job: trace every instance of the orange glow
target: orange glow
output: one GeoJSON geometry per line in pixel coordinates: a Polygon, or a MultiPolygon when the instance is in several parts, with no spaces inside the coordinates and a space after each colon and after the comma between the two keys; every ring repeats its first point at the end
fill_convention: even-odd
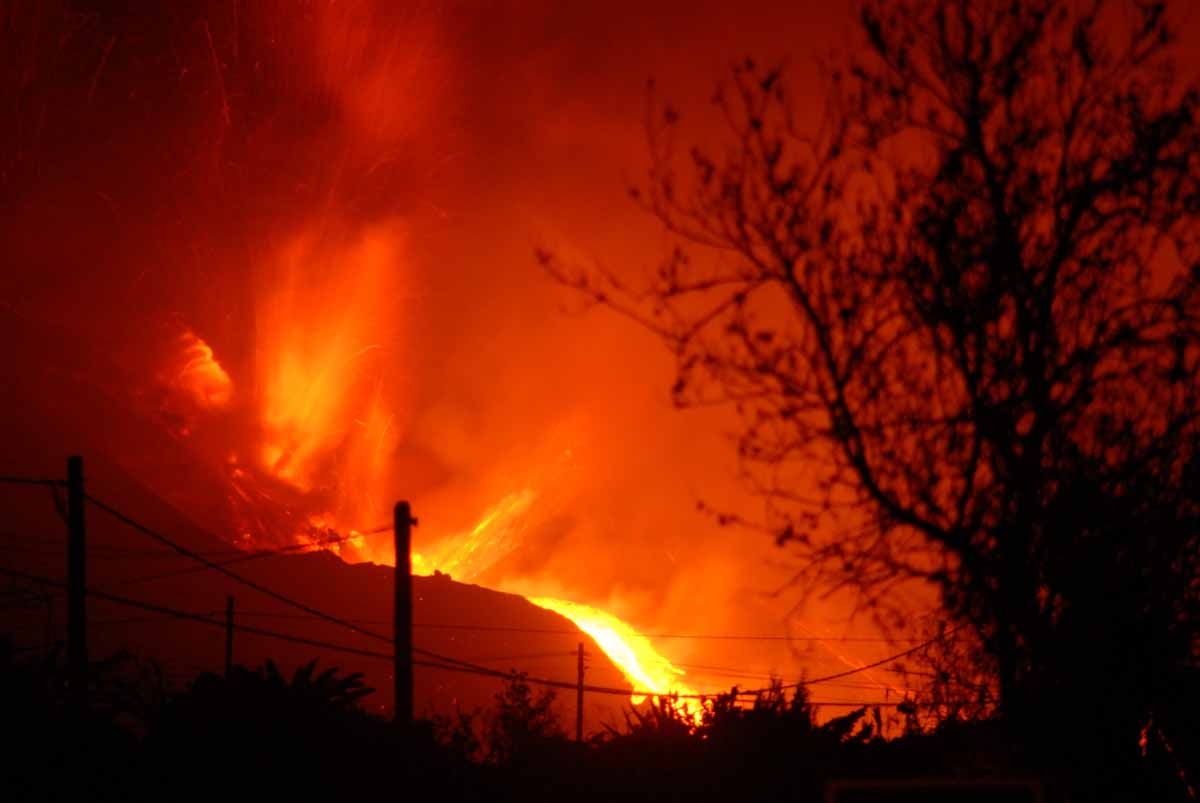
{"type": "MultiPolygon", "coordinates": [[[[12,258],[0,320],[35,334],[47,322],[46,357],[78,337],[104,361],[64,351],[61,362],[42,364],[41,349],[20,349],[6,363],[31,377],[19,415],[46,415],[46,438],[31,428],[28,448],[102,451],[189,521],[244,550],[325,549],[353,563],[393,564],[392,506],[403,498],[419,517],[411,557],[414,574],[443,573],[505,593],[589,604],[620,617],[596,643],[637,660],[603,681],[660,694],[645,678],[662,673],[661,689],[720,691],[733,673],[706,675],[703,665],[817,676],[875,660],[883,649],[835,641],[837,652],[810,642],[651,638],[641,652],[637,633],[784,633],[795,595],[758,593],[785,587],[796,568],[757,531],[724,527],[695,504],[757,516],[760,500],[743,482],[727,437],[740,423],[728,406],[678,412],[670,402],[675,356],[640,327],[627,325],[548,279],[533,257],[536,247],[612,271],[633,289],[670,246],[658,222],[622,192],[643,173],[645,75],[656,74],[664,96],[687,106],[698,140],[725,130],[718,111],[704,103],[725,71],[704,59],[677,63],[666,43],[680,21],[677,12],[648,14],[645,26],[618,25],[603,4],[566,3],[549,18],[537,4],[456,4],[344,0],[298,4],[221,2],[181,15],[167,3],[138,4],[147,14],[107,14],[62,38],[62,60],[31,48],[27,84],[63,93],[22,108],[6,170],[15,204],[0,221],[12,258]],[[604,62],[617,31],[651,61],[617,60],[611,69],[579,71],[570,65],[604,62]],[[76,380],[96,397],[61,398],[76,380]],[[97,131],[80,154],[74,130],[97,131]],[[86,48],[115,41],[112,57],[86,48]],[[136,67],[173,64],[170,74],[136,67]]],[[[793,46],[794,29],[832,31],[825,4],[814,3],[799,27],[779,24],[769,3],[709,20],[721,52],[779,52],[793,46]]],[[[840,624],[854,603],[811,595],[805,619],[840,624]]],[[[53,4],[19,24],[75,18],[53,4]]],[[[522,660],[517,665],[569,680],[572,672],[522,660]]],[[[822,109],[816,80],[794,88],[822,109]]]]}
{"type": "Polygon", "coordinates": [[[387,475],[387,467],[400,435],[394,411],[399,408],[386,375],[387,358],[393,361],[397,327],[386,311],[395,307],[396,276],[401,267],[397,233],[380,229],[363,235],[357,242],[331,245],[315,236],[301,236],[283,250],[271,291],[259,305],[256,371],[261,440],[255,456],[260,469],[302,492],[322,495],[324,521],[366,526],[387,513],[378,504],[387,475]]]}
{"type": "Polygon", "coordinates": [[[480,520],[470,531],[443,539],[425,554],[412,554],[413,574],[429,575],[437,570],[464,581],[471,580],[513,550],[519,543],[522,530],[520,516],[526,512],[536,497],[533,491],[526,489],[508,495],[486,512],[480,520]]]}
{"type": "Polygon", "coordinates": [[[184,394],[198,407],[204,409],[221,409],[229,405],[233,395],[233,384],[228,374],[215,358],[212,348],[192,331],[188,330],[181,337],[182,348],[180,354],[181,366],[169,382],[171,388],[184,394]]]}
{"type": "MultiPolygon", "coordinates": [[[[579,629],[588,634],[637,690],[649,691],[664,696],[673,694],[690,695],[697,691],[679,680],[686,673],[673,665],[657,651],[646,637],[638,633],[632,626],[612,615],[583,604],[547,597],[530,597],[529,602],[570,619],[579,629]]],[[[682,713],[688,713],[695,718],[700,714],[698,705],[681,700],[674,706],[682,713]]],[[[635,705],[644,702],[645,696],[632,694],[631,700],[635,705]]]]}
{"type": "MultiPolygon", "coordinates": [[[[632,626],[613,615],[587,605],[549,596],[527,596],[528,602],[567,618],[594,641],[636,690],[652,692],[656,697],[674,694],[691,695],[697,691],[680,680],[685,673],[660,654],[646,637],[638,633],[632,626]]],[[[442,540],[428,554],[413,553],[411,557],[413,574],[427,575],[440,571],[463,580],[469,580],[488,568],[518,545],[522,531],[521,520],[536,498],[536,492],[526,489],[508,495],[487,511],[470,531],[442,540]]],[[[698,721],[701,707],[694,701],[679,700],[675,705],[676,710],[698,721]]],[[[645,700],[645,695],[630,695],[631,702],[637,705],[645,700]]]]}

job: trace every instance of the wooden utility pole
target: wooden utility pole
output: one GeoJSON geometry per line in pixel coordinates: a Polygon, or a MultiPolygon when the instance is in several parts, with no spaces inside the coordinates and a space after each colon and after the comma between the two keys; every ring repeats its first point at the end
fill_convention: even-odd
{"type": "Polygon", "coordinates": [[[576,741],[581,744],[583,735],[583,715],[584,679],[585,670],[584,657],[584,645],[581,641],[578,645],[577,688],[576,736],[576,741]]]}
{"type": "Polygon", "coordinates": [[[411,725],[413,716],[412,614],[411,529],[418,521],[412,516],[409,503],[402,501],[395,504],[394,515],[395,567],[394,572],[394,717],[397,724],[406,728],[411,725]]]}
{"type": "Polygon", "coordinates": [[[86,614],[86,563],[84,507],[85,503],[83,459],[79,456],[70,456],[67,462],[68,522],[68,552],[67,569],[68,591],[68,673],[69,685],[68,694],[71,707],[79,715],[85,714],[88,706],[88,664],[86,614]]]}
{"type": "Polygon", "coordinates": [[[228,679],[230,677],[233,664],[234,619],[234,608],[235,604],[233,595],[228,595],[226,608],[225,647],[225,677],[228,679]]]}

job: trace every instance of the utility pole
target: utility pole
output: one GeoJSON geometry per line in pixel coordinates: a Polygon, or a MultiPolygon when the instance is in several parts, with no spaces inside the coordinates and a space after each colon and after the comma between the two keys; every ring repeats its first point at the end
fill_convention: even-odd
{"type": "Polygon", "coordinates": [[[70,456],[67,462],[68,522],[68,552],[67,569],[68,591],[68,657],[69,699],[71,707],[77,715],[85,715],[88,705],[88,657],[86,639],[86,563],[84,506],[85,502],[83,460],[81,456],[70,456]]]}
{"type": "Polygon", "coordinates": [[[411,528],[417,525],[417,519],[412,516],[409,502],[401,501],[394,506],[395,567],[394,572],[394,717],[397,724],[405,728],[410,728],[413,717],[412,613],[411,534],[411,528]]]}
{"type": "Polygon", "coordinates": [[[584,644],[580,641],[578,648],[577,691],[576,732],[576,739],[577,743],[582,743],[583,731],[583,715],[584,679],[585,670],[584,657],[584,644]]]}
{"type": "Polygon", "coordinates": [[[233,595],[228,595],[226,608],[225,649],[225,676],[227,680],[230,677],[233,664],[234,617],[234,608],[235,604],[233,595]]]}

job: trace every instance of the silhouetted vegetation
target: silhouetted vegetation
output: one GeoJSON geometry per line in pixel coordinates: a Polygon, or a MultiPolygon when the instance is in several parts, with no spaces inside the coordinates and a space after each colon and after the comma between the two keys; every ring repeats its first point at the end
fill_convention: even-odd
{"type": "MultiPolygon", "coordinates": [[[[489,708],[401,727],[365,709],[363,677],[310,663],[285,672],[272,662],[172,684],[156,664],[123,654],[88,666],[90,708],[75,710],[59,648],[18,650],[0,640],[0,720],[7,731],[0,774],[0,800],[354,799],[421,796],[442,800],[818,800],[831,778],[1037,776],[1055,799],[1185,801],[1200,794],[1200,391],[1200,90],[1179,80],[1170,3],[1153,0],[858,0],[858,46],[828,67],[825,112],[806,120],[781,69],[743,60],[714,99],[729,128],[722,144],[679,151],[687,118],[655,99],[648,128],[652,169],[634,195],[677,244],[643,281],[538,255],[558,280],[646,326],[678,359],[673,395],[679,406],[730,404],[741,418],[738,465],[766,503],[765,519],[714,510],[721,523],[761,528],[794,552],[805,588],[854,591],[885,625],[911,626],[895,592],[909,582],[935,588],[944,613],[940,638],[905,667],[920,692],[891,709],[866,706],[825,718],[801,687],[772,686],[749,703],[733,693],[700,703],[695,719],[662,698],[636,706],[580,745],[566,736],[556,695],[514,674],[489,708]]],[[[328,86],[310,97],[311,51],[334,66],[310,17],[263,6],[215,45],[212,27],[169,9],[128,24],[59,3],[24,3],[0,27],[9,54],[2,84],[15,100],[0,138],[0,184],[12,193],[4,206],[74,210],[91,222],[74,233],[88,243],[110,214],[130,219],[105,265],[168,265],[199,220],[222,234],[220,249],[190,248],[205,289],[212,271],[260,263],[259,245],[324,207],[363,223],[390,218],[407,190],[406,160],[308,145],[340,114],[328,86]],[[129,164],[177,164],[192,150],[205,166],[110,197],[104,183],[135,185],[129,164]],[[55,154],[82,161],[106,153],[60,200],[45,175],[75,175],[55,154]],[[172,108],[170,126],[135,125],[156,102],[172,108]],[[216,112],[167,103],[197,91],[216,112]]],[[[330,541],[297,505],[262,529],[330,541]]],[[[230,320],[249,318],[250,298],[226,299],[230,320]]],[[[37,260],[54,291],[53,248],[37,260]]],[[[186,417],[162,410],[166,430],[181,432],[186,417]]],[[[135,332],[145,324],[113,313],[135,332]]]]}
{"type": "MultiPolygon", "coordinates": [[[[881,733],[886,713],[865,706],[831,718],[820,717],[802,687],[791,694],[776,684],[748,704],[729,694],[705,701],[698,720],[663,698],[629,708],[620,727],[611,724],[579,745],[564,735],[554,692],[535,690],[522,675],[514,675],[497,693],[495,707],[468,715],[418,723],[407,733],[359,705],[368,693],[356,676],[308,663],[287,676],[271,663],[256,669],[235,667],[228,678],[204,672],[178,689],[163,684],[161,671],[127,658],[105,663],[114,669],[97,673],[96,693],[111,701],[80,724],[67,712],[59,657],[16,657],[7,647],[0,654],[0,686],[9,746],[0,796],[7,800],[102,799],[140,800],[282,799],[363,799],[393,788],[406,795],[429,789],[445,800],[542,800],[567,795],[573,800],[820,800],[830,779],[952,777],[979,779],[1037,776],[1053,796],[1074,783],[1062,764],[1000,722],[948,720],[929,730],[912,729],[885,740],[881,733]]],[[[1180,705],[1147,733],[1146,760],[1133,775],[1139,799],[1186,801],[1186,788],[1179,778],[1181,757],[1195,756],[1196,733],[1190,712],[1200,689],[1193,681],[1180,705]]],[[[1061,741],[1078,737],[1080,725],[1051,712],[1046,737],[1061,741]]]]}
{"type": "Polygon", "coordinates": [[[887,620],[895,588],[914,579],[934,584],[947,614],[981,647],[957,696],[973,699],[980,683],[997,687],[991,701],[1024,738],[1037,739],[1049,717],[1074,729],[1054,750],[1098,796],[1112,795],[1120,773],[1138,764],[1139,734],[1174,703],[1197,654],[1200,557],[1200,92],[1176,79],[1168,3],[1044,0],[870,0],[860,5],[860,49],[829,67],[825,118],[807,121],[790,99],[783,72],[745,61],[716,96],[729,128],[724,148],[676,154],[682,136],[680,112],[659,106],[649,128],[653,162],[648,182],[634,193],[679,244],[643,282],[540,255],[554,276],[657,332],[678,358],[675,398],[681,406],[728,402],[743,416],[739,456],[748,480],[768,501],[766,528],[796,551],[807,587],[852,587],[887,620]]]}

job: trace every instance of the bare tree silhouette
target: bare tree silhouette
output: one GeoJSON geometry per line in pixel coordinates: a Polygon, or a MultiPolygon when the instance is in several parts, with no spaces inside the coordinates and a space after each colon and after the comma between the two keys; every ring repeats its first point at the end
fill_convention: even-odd
{"type": "Polygon", "coordinates": [[[729,128],[723,149],[679,151],[679,113],[656,103],[648,126],[653,168],[635,197],[677,238],[678,246],[638,284],[601,267],[567,262],[544,250],[538,257],[555,278],[653,329],[678,357],[674,399],[682,406],[730,402],[742,416],[739,455],[746,477],[767,501],[767,526],[802,558],[804,580],[856,588],[882,609],[896,585],[917,578],[936,583],[949,615],[972,626],[993,666],[1003,713],[1013,720],[1066,709],[1133,754],[1141,722],[1168,702],[1173,674],[1194,658],[1198,563],[1200,240],[1200,95],[1175,77],[1167,3],[1045,0],[873,0],[859,4],[861,49],[828,72],[828,103],[819,125],[807,125],[779,70],[743,62],[716,96],[729,128]]]}

